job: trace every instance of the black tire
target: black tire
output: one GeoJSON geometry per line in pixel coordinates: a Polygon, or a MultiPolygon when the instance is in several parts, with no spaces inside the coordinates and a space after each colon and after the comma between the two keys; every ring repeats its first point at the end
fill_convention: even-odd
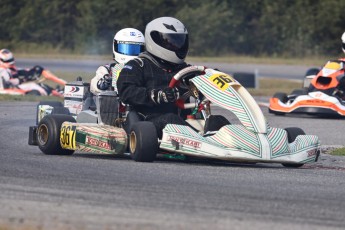
{"type": "Polygon", "coordinates": [[[69,109],[64,107],[54,107],[52,111],[52,114],[61,114],[70,115],[69,109]]]}
{"type": "Polygon", "coordinates": [[[281,102],[286,103],[288,100],[287,94],[286,93],[278,92],[274,94],[273,97],[274,98],[276,98],[280,100],[281,102]]]}
{"type": "Polygon", "coordinates": [[[310,83],[312,79],[312,78],[309,77],[311,76],[315,76],[319,73],[320,69],[318,68],[312,68],[308,69],[304,77],[303,82],[303,86],[307,91],[310,86],[310,83]]]}
{"type": "Polygon", "coordinates": [[[38,105],[49,105],[55,107],[63,107],[63,103],[59,101],[40,101],[38,105]]]}
{"type": "Polygon", "coordinates": [[[308,69],[305,75],[305,77],[308,76],[313,75],[317,75],[319,73],[320,69],[316,68],[312,68],[308,69]]]}
{"type": "Polygon", "coordinates": [[[48,105],[53,107],[54,109],[58,107],[61,108],[59,107],[64,107],[62,103],[63,102],[57,101],[40,101],[36,108],[36,125],[38,125],[38,107],[41,105],[48,105]]]}
{"type": "MultiPolygon", "coordinates": [[[[305,135],[305,133],[301,128],[295,127],[288,127],[290,128],[285,128],[286,132],[287,130],[288,139],[288,143],[290,143],[294,142],[297,136],[300,135],[305,135]]],[[[293,168],[297,168],[300,167],[304,165],[303,163],[283,163],[281,164],[285,167],[293,168]]]]}
{"type": "Polygon", "coordinates": [[[39,123],[37,129],[37,142],[40,149],[44,154],[51,155],[70,155],[74,153],[74,150],[63,149],[60,144],[60,131],[62,123],[66,121],[72,122],[76,122],[72,116],[57,114],[52,115],[48,115],[43,118],[39,123]]]}
{"type": "Polygon", "coordinates": [[[293,95],[299,96],[302,95],[306,95],[308,90],[306,89],[308,88],[304,88],[300,89],[295,89],[290,93],[293,95]]]}
{"type": "Polygon", "coordinates": [[[132,125],[131,130],[129,137],[129,148],[131,157],[134,161],[143,162],[151,162],[155,160],[158,149],[158,138],[156,129],[152,122],[142,121],[143,122],[138,122],[132,125]]]}
{"type": "Polygon", "coordinates": [[[28,92],[27,91],[26,95],[37,96],[41,96],[41,93],[37,90],[32,90],[28,92]]]}

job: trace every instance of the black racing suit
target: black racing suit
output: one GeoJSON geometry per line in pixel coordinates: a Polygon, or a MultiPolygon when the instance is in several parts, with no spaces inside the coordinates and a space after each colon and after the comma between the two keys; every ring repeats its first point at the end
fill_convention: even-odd
{"type": "MultiPolygon", "coordinates": [[[[117,83],[118,90],[121,101],[131,106],[138,113],[143,116],[144,120],[153,122],[156,128],[158,137],[162,138],[162,129],[168,124],[174,124],[189,125],[182,117],[178,116],[178,108],[172,103],[155,104],[151,98],[151,91],[154,90],[167,88],[173,76],[182,69],[189,66],[185,63],[178,65],[170,65],[159,61],[151,55],[146,52],[139,55],[140,58],[129,61],[123,68],[120,73],[117,83]]],[[[183,93],[183,89],[179,89],[180,95],[183,93]]]]}

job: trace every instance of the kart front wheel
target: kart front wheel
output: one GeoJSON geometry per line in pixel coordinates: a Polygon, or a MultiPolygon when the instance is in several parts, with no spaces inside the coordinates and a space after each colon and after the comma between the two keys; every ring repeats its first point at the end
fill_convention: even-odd
{"type": "Polygon", "coordinates": [[[142,121],[144,122],[138,122],[132,125],[129,137],[129,146],[131,157],[134,161],[143,162],[153,162],[156,156],[158,149],[158,138],[157,134],[156,129],[152,122],[142,121]]]}
{"type": "MultiPolygon", "coordinates": [[[[288,139],[288,143],[291,143],[295,141],[295,140],[298,135],[305,135],[305,133],[301,128],[295,127],[288,127],[290,128],[285,128],[286,132],[287,130],[288,139]]],[[[305,164],[299,163],[283,163],[281,164],[285,167],[293,168],[297,168],[302,166],[305,164]]]]}
{"type": "Polygon", "coordinates": [[[286,103],[288,100],[287,94],[286,93],[278,92],[274,94],[273,97],[274,98],[276,98],[280,100],[281,102],[286,103]]]}
{"type": "MultiPolygon", "coordinates": [[[[288,101],[288,97],[286,93],[278,92],[274,94],[273,97],[274,98],[276,98],[283,103],[286,103],[288,101]]],[[[276,115],[286,115],[284,114],[286,113],[277,111],[271,110],[269,107],[269,113],[272,113],[276,115]]]]}
{"type": "Polygon", "coordinates": [[[37,143],[40,149],[44,154],[51,155],[70,155],[74,153],[74,150],[63,149],[60,144],[60,131],[62,123],[66,121],[72,122],[76,122],[72,116],[57,114],[52,115],[48,115],[43,118],[39,123],[37,129],[37,143]]]}
{"type": "Polygon", "coordinates": [[[300,95],[304,95],[308,94],[307,89],[305,88],[301,89],[294,89],[291,93],[291,95],[300,96],[300,95]]]}

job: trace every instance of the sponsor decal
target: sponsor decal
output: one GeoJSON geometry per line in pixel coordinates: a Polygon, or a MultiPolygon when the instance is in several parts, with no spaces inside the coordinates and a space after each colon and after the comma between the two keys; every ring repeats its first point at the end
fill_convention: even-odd
{"type": "Polygon", "coordinates": [[[319,92],[317,92],[314,94],[316,95],[314,96],[319,98],[323,96],[323,93],[319,92]]]}
{"type": "Polygon", "coordinates": [[[105,149],[110,150],[112,149],[108,142],[104,141],[94,138],[90,137],[91,136],[86,136],[86,139],[85,144],[91,145],[92,146],[99,147],[105,149]]]}
{"type": "Polygon", "coordinates": [[[327,103],[321,100],[313,99],[309,99],[305,101],[309,102],[307,103],[321,104],[327,103]]]}
{"type": "Polygon", "coordinates": [[[213,74],[209,79],[212,83],[216,85],[219,89],[223,91],[229,87],[229,83],[236,82],[230,75],[224,74],[213,74]]]}
{"type": "Polygon", "coordinates": [[[132,70],[132,66],[126,65],[122,68],[124,69],[128,69],[132,70]]]}
{"type": "Polygon", "coordinates": [[[310,157],[316,155],[316,149],[311,150],[307,151],[308,157],[310,157]]]}
{"type": "Polygon", "coordinates": [[[130,32],[130,36],[136,36],[136,33],[134,32],[130,32]]]}
{"type": "Polygon", "coordinates": [[[64,107],[65,107],[69,109],[70,113],[75,114],[80,114],[78,113],[82,110],[83,104],[83,103],[81,100],[80,102],[78,101],[69,100],[65,99],[64,103],[64,107]]]}
{"type": "Polygon", "coordinates": [[[79,91],[80,89],[80,88],[76,86],[72,86],[69,91],[69,93],[74,93],[79,91]]]}
{"type": "Polygon", "coordinates": [[[83,98],[84,92],[84,87],[72,86],[70,86],[66,85],[65,88],[64,93],[64,97],[82,98],[83,98]]]}
{"type": "Polygon", "coordinates": [[[201,148],[202,143],[197,141],[192,140],[187,138],[183,138],[174,136],[169,135],[171,136],[168,136],[168,141],[180,143],[180,144],[185,145],[191,146],[195,148],[201,148]]]}

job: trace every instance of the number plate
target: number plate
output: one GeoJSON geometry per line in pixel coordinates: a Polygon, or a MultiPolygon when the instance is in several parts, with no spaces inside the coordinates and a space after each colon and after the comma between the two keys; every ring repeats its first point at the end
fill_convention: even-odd
{"type": "Polygon", "coordinates": [[[219,89],[223,91],[228,88],[230,83],[235,82],[235,81],[230,75],[224,74],[213,74],[209,79],[212,83],[216,85],[219,89]]]}
{"type": "Polygon", "coordinates": [[[76,130],[76,126],[75,126],[68,124],[66,125],[64,125],[61,127],[60,140],[61,147],[65,149],[76,150],[76,130]]]}

